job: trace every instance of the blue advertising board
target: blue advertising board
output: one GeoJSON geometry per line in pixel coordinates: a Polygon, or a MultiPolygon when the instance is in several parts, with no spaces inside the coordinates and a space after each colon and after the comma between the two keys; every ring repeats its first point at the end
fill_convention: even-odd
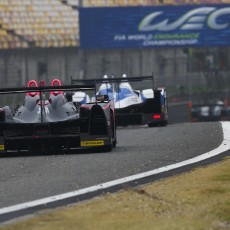
{"type": "Polygon", "coordinates": [[[194,5],[172,6],[137,7],[111,7],[89,8],[79,8],[80,32],[80,47],[84,49],[105,48],[133,48],[156,47],[209,46],[226,46],[230,45],[230,4],[219,4],[217,5],[194,5]]]}

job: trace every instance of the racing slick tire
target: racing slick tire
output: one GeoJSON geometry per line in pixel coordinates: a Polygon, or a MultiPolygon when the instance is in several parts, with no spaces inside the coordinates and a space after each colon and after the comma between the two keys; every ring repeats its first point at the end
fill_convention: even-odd
{"type": "MultiPolygon", "coordinates": [[[[4,143],[3,135],[3,131],[1,127],[0,128],[0,153],[1,153],[5,152],[4,143]]],[[[5,122],[5,113],[4,109],[0,108],[0,122],[5,122]]]]}
{"type": "Polygon", "coordinates": [[[161,122],[161,126],[167,126],[168,124],[168,120],[165,120],[161,122]]]}
{"type": "Polygon", "coordinates": [[[158,123],[148,123],[148,127],[152,128],[150,127],[157,127],[161,125],[158,123]]]}
{"type": "Polygon", "coordinates": [[[159,126],[163,127],[167,126],[168,122],[168,120],[165,120],[160,122],[154,123],[150,123],[149,122],[148,127],[161,127],[159,126]]]}
{"type": "Polygon", "coordinates": [[[113,148],[113,141],[111,137],[110,142],[110,144],[105,146],[101,147],[102,152],[111,152],[113,148]]]}
{"type": "Polygon", "coordinates": [[[115,148],[117,143],[117,142],[116,138],[113,142],[113,148],[115,148]]]}
{"type": "Polygon", "coordinates": [[[111,152],[113,147],[112,144],[108,145],[103,147],[103,152],[111,152]]]}
{"type": "Polygon", "coordinates": [[[3,108],[0,108],[0,122],[5,122],[5,112],[3,108]]]}

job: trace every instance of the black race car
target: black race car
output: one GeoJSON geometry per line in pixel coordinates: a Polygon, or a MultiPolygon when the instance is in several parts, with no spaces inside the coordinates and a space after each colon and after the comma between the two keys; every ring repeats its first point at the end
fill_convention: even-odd
{"type": "Polygon", "coordinates": [[[201,121],[223,121],[230,120],[230,106],[227,105],[224,101],[220,100],[215,100],[217,101],[211,101],[208,103],[198,104],[194,104],[190,103],[189,107],[190,111],[190,117],[192,122],[201,121]]]}
{"type": "Polygon", "coordinates": [[[28,87],[14,88],[4,88],[0,89],[0,96],[5,96],[19,94],[25,93],[24,101],[14,109],[8,105],[0,107],[0,152],[18,152],[29,151],[33,153],[47,153],[57,151],[86,148],[96,148],[105,151],[110,151],[115,147],[117,142],[116,135],[115,117],[113,101],[109,100],[107,95],[98,96],[95,101],[80,105],[68,100],[68,93],[75,91],[93,91],[95,94],[95,85],[70,85],[62,86],[60,80],[55,79],[50,86],[45,86],[42,80],[39,85],[33,80],[29,82],[28,87]]]}

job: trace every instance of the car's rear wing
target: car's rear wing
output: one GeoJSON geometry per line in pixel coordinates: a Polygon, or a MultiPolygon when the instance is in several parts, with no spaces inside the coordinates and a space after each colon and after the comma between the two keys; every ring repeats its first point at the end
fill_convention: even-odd
{"type": "Polygon", "coordinates": [[[154,77],[153,75],[149,75],[149,76],[129,77],[125,78],[121,77],[116,77],[112,76],[111,78],[91,79],[75,79],[71,77],[71,84],[81,83],[86,84],[94,84],[109,83],[113,83],[130,82],[138,82],[145,81],[149,80],[152,81],[152,87],[150,88],[154,88],[154,77]]]}
{"type": "Polygon", "coordinates": [[[48,92],[57,91],[83,91],[96,90],[96,88],[95,84],[91,83],[93,84],[74,85],[53,86],[47,86],[29,87],[23,87],[5,88],[0,88],[0,94],[5,94],[22,93],[36,92],[40,93],[50,91],[48,92]]]}

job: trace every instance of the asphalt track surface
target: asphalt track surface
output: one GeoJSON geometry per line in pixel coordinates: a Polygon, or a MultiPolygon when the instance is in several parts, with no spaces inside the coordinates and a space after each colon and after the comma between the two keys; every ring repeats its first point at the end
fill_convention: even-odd
{"type": "Polygon", "coordinates": [[[119,128],[117,129],[118,142],[117,146],[111,153],[99,153],[95,152],[83,153],[80,152],[68,154],[22,156],[0,157],[0,208],[6,207],[68,192],[73,191],[125,177],[139,173],[144,172],[189,159],[207,152],[218,147],[221,143],[223,139],[222,128],[219,122],[206,123],[194,123],[172,124],[165,127],[159,127],[149,128],[146,126],[138,126],[119,128]]]}

